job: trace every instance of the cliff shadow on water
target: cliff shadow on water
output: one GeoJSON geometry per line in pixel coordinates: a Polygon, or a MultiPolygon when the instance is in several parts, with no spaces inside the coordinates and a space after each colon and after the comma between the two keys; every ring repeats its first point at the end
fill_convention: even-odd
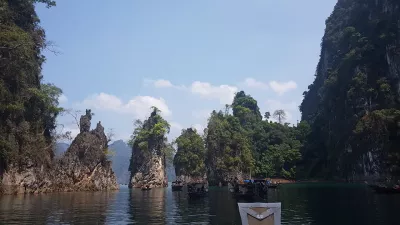
{"type": "Polygon", "coordinates": [[[27,165],[23,168],[11,165],[7,169],[2,176],[2,180],[0,188],[2,194],[38,193],[58,191],[60,192],[71,191],[88,191],[115,190],[119,189],[114,172],[111,167],[111,161],[107,159],[108,143],[107,138],[104,132],[104,128],[99,121],[94,130],[90,130],[91,120],[91,111],[86,109],[86,115],[81,116],[80,123],[80,132],[73,141],[63,156],[59,159],[55,160],[49,168],[42,166],[38,166],[28,159],[27,165]]]}

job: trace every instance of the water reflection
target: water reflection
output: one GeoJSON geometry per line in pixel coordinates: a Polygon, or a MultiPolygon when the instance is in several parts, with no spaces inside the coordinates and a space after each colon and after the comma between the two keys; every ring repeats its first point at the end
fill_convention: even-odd
{"type": "MultiPolygon", "coordinates": [[[[181,192],[172,192],[171,187],[155,189],[148,191],[143,191],[139,189],[129,190],[126,186],[122,186],[118,192],[74,193],[55,193],[43,195],[34,195],[4,196],[0,197],[0,224],[116,224],[166,224],[170,225],[181,224],[240,225],[240,218],[237,206],[237,200],[232,197],[226,188],[211,187],[208,197],[196,199],[188,199],[186,189],[181,192]]],[[[269,190],[267,200],[269,202],[282,202],[282,224],[296,225],[300,224],[325,225],[342,224],[346,225],[361,224],[365,225],[380,224],[398,224],[398,210],[400,206],[400,195],[377,195],[367,188],[360,186],[344,185],[295,184],[282,187],[276,190],[269,190]]],[[[254,201],[262,201],[260,198],[254,201]]]]}
{"type": "Polygon", "coordinates": [[[23,195],[13,196],[9,195],[0,197],[0,221],[4,221],[4,224],[105,224],[107,215],[107,206],[114,201],[116,193],[114,192],[96,192],[94,193],[83,192],[79,193],[63,193],[43,195],[23,195]]]}
{"type": "Polygon", "coordinates": [[[282,202],[282,224],[293,224],[332,225],[341,224],[346,225],[361,224],[365,225],[382,224],[398,224],[396,211],[400,208],[400,195],[379,195],[374,193],[366,187],[361,185],[337,184],[292,184],[281,187],[281,189],[274,191],[270,190],[269,195],[270,202],[278,201],[282,202]]]}
{"type": "Polygon", "coordinates": [[[139,224],[144,224],[155,225],[164,224],[165,218],[165,192],[168,190],[164,188],[157,188],[147,191],[143,191],[140,189],[134,189],[130,190],[129,203],[129,207],[128,212],[130,216],[130,220],[135,222],[139,224]]]}

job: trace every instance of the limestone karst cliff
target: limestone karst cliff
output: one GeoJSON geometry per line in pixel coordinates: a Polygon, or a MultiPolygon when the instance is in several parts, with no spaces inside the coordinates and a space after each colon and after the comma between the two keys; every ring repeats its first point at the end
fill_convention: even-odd
{"type": "Polygon", "coordinates": [[[80,122],[80,132],[73,141],[65,153],[61,158],[54,161],[50,168],[36,167],[33,163],[28,161],[26,167],[22,170],[11,165],[2,176],[0,188],[0,193],[4,194],[37,193],[59,191],[88,191],[115,190],[119,188],[115,175],[111,167],[111,162],[108,158],[107,153],[107,138],[104,132],[104,128],[99,121],[94,130],[90,130],[91,111],[87,110],[85,115],[82,116],[80,122]]]}
{"type": "Polygon", "coordinates": [[[160,112],[157,108],[153,108],[149,118],[143,121],[136,121],[136,126],[130,144],[132,147],[132,154],[129,169],[131,176],[129,187],[140,187],[143,185],[148,185],[151,187],[163,187],[167,185],[166,164],[166,160],[167,140],[166,135],[169,131],[170,126],[167,121],[161,117],[160,112]]]}
{"type": "Polygon", "coordinates": [[[396,0],[339,0],[336,5],[331,15],[326,21],[325,33],[322,39],[320,60],[317,67],[314,81],[304,93],[304,99],[300,107],[302,118],[311,125],[312,131],[302,152],[303,161],[300,167],[307,177],[334,177],[352,179],[357,179],[363,177],[387,177],[400,175],[398,165],[400,158],[400,153],[395,146],[399,146],[400,94],[400,2],[396,0]]]}

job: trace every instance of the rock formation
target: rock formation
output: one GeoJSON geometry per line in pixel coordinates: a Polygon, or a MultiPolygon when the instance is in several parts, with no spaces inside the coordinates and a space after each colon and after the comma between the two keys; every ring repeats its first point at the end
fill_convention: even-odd
{"type": "Polygon", "coordinates": [[[164,187],[168,185],[166,173],[166,156],[165,152],[167,147],[166,142],[166,135],[169,131],[169,124],[160,115],[160,111],[154,107],[149,118],[143,121],[136,121],[137,126],[134,131],[134,137],[132,145],[132,152],[129,170],[131,173],[129,185],[130,188],[135,187],[139,188],[143,185],[148,185],[151,187],[164,187]]]}
{"type": "Polygon", "coordinates": [[[57,191],[88,191],[115,190],[119,188],[115,175],[111,167],[111,162],[107,158],[107,138],[104,132],[104,127],[99,122],[94,130],[89,131],[90,127],[91,113],[88,109],[85,115],[80,118],[80,132],[74,140],[62,158],[57,160],[50,168],[46,169],[36,166],[27,159],[27,167],[21,170],[12,166],[3,174],[0,189],[0,193],[7,194],[30,193],[37,193],[57,191]]]}
{"type": "Polygon", "coordinates": [[[398,128],[393,128],[393,132],[387,127],[392,127],[396,123],[398,111],[400,104],[400,2],[396,0],[376,0],[372,1],[356,0],[339,0],[336,5],[331,15],[326,21],[325,33],[322,39],[320,59],[317,67],[314,81],[303,94],[304,98],[300,108],[302,119],[309,123],[312,131],[308,138],[304,151],[302,164],[305,165],[308,177],[330,177],[350,179],[373,179],[393,175],[398,176],[398,160],[394,157],[399,154],[394,146],[398,146],[398,128]],[[384,129],[373,128],[377,124],[386,124],[384,129]],[[383,133],[374,137],[374,131],[383,133]]]}
{"type": "MultiPolygon", "coordinates": [[[[129,185],[129,187],[133,187],[138,188],[142,187],[144,185],[148,185],[151,187],[164,187],[168,185],[164,162],[163,158],[155,154],[150,156],[137,165],[136,170],[132,175],[129,185]]],[[[139,160],[135,162],[140,162],[139,160]]]]}
{"type": "Polygon", "coordinates": [[[202,178],[202,176],[197,176],[197,177],[181,175],[176,177],[176,180],[183,181],[185,183],[197,183],[208,182],[207,177],[205,174],[202,178]]]}

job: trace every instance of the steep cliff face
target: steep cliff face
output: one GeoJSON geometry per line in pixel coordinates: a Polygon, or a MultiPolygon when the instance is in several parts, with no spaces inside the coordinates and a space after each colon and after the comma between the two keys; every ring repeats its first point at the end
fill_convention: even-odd
{"type": "Polygon", "coordinates": [[[169,131],[170,126],[167,121],[162,118],[158,109],[154,107],[148,119],[144,120],[143,122],[139,120],[135,123],[136,127],[133,133],[132,139],[129,142],[132,147],[132,153],[129,168],[130,173],[131,171],[131,177],[129,185],[130,188],[135,187],[140,187],[143,185],[148,185],[151,187],[163,187],[168,185],[166,173],[166,153],[168,148],[166,135],[169,131]]]}
{"type": "Polygon", "coordinates": [[[144,185],[148,185],[151,187],[163,187],[167,185],[167,178],[165,168],[164,161],[162,157],[156,155],[152,155],[141,163],[138,163],[138,167],[136,172],[132,174],[131,180],[129,184],[130,187],[140,188],[144,185]]]}
{"type": "Polygon", "coordinates": [[[115,190],[119,188],[116,181],[116,177],[111,167],[111,163],[107,158],[107,138],[104,133],[104,129],[99,122],[94,130],[90,131],[90,111],[87,111],[87,114],[81,118],[81,131],[74,140],[61,159],[55,161],[50,169],[45,169],[43,166],[39,168],[34,166],[32,162],[28,161],[28,166],[22,170],[13,166],[3,174],[0,189],[3,194],[36,193],[58,191],[88,191],[115,190]]]}
{"type": "Polygon", "coordinates": [[[300,107],[302,118],[311,124],[312,129],[307,146],[303,149],[304,169],[307,176],[317,176],[351,178],[355,177],[376,176],[393,172],[390,164],[382,163],[398,153],[386,147],[394,144],[396,128],[390,131],[386,129],[397,122],[396,110],[400,109],[400,2],[395,0],[339,0],[332,14],[326,21],[326,28],[321,47],[321,57],[316,70],[315,79],[304,94],[304,99],[300,107]],[[372,127],[374,123],[385,124],[377,137],[376,142],[367,144],[366,137],[373,132],[365,132],[372,127]]]}

